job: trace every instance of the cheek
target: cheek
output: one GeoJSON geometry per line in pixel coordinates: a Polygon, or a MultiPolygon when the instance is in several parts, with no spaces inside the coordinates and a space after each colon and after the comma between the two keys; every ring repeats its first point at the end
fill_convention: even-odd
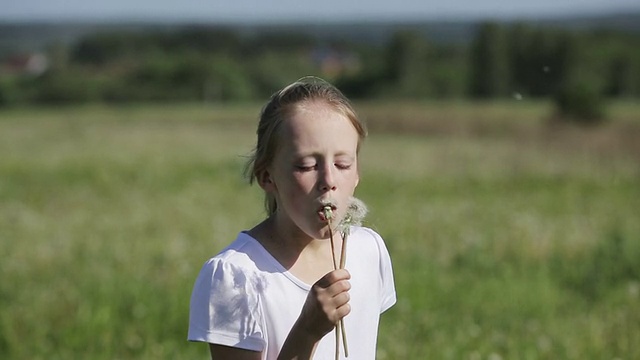
{"type": "Polygon", "coordinates": [[[354,188],[358,186],[360,178],[360,174],[359,169],[356,168],[355,173],[355,177],[354,188]]]}
{"type": "Polygon", "coordinates": [[[342,180],[344,184],[348,184],[348,185],[353,187],[354,188],[358,185],[359,181],[359,172],[356,170],[353,170],[343,173],[342,180]]]}
{"type": "Polygon", "coordinates": [[[315,185],[317,180],[315,176],[311,173],[296,173],[292,178],[292,185],[294,189],[299,190],[305,192],[309,192],[315,185]]]}
{"type": "Polygon", "coordinates": [[[298,194],[302,192],[307,192],[313,185],[313,180],[308,174],[302,173],[297,173],[293,172],[288,174],[285,176],[279,176],[274,186],[280,194],[280,196],[286,196],[291,195],[298,194]]]}

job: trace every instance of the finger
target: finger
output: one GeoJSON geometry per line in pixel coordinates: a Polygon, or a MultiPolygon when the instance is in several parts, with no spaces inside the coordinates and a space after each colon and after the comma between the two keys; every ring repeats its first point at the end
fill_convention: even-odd
{"type": "Polygon", "coordinates": [[[351,289],[351,285],[349,281],[347,280],[340,280],[330,285],[326,290],[331,296],[335,296],[338,294],[342,293],[347,292],[351,289]]]}
{"type": "Polygon", "coordinates": [[[349,301],[350,297],[348,292],[351,287],[350,283],[346,280],[342,280],[338,282],[333,284],[329,287],[324,289],[316,289],[315,297],[319,303],[324,304],[321,306],[325,307],[325,310],[335,308],[349,301]]]}
{"type": "Polygon", "coordinates": [[[350,313],[351,307],[349,303],[349,297],[348,293],[343,293],[332,299],[330,303],[325,304],[323,308],[328,320],[334,325],[341,319],[350,313]]]}
{"type": "Polygon", "coordinates": [[[351,312],[351,307],[349,303],[347,303],[339,307],[335,310],[335,314],[337,318],[336,321],[336,322],[342,319],[346,316],[351,312]]]}
{"type": "Polygon", "coordinates": [[[333,297],[332,300],[333,303],[336,308],[343,306],[349,302],[350,298],[350,294],[347,292],[341,292],[333,297]]]}
{"type": "Polygon", "coordinates": [[[315,284],[323,288],[327,288],[338,281],[342,280],[346,280],[350,279],[350,273],[345,269],[338,269],[330,272],[325,275],[319,280],[315,284]]]}

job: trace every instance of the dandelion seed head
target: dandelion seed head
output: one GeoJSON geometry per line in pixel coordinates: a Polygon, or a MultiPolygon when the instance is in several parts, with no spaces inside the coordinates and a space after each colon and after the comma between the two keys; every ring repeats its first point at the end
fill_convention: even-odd
{"type": "Polygon", "coordinates": [[[327,220],[332,220],[333,218],[333,206],[335,206],[335,204],[332,200],[328,199],[326,199],[321,201],[322,206],[323,204],[323,209],[322,209],[324,217],[327,220]]]}
{"type": "Polygon", "coordinates": [[[333,217],[333,213],[332,209],[330,205],[325,205],[323,209],[324,216],[327,220],[331,220],[333,217]]]}
{"type": "Polygon", "coordinates": [[[345,234],[349,234],[350,228],[352,226],[360,226],[368,211],[367,206],[360,200],[354,197],[350,197],[348,207],[345,215],[338,226],[338,229],[345,234]]]}

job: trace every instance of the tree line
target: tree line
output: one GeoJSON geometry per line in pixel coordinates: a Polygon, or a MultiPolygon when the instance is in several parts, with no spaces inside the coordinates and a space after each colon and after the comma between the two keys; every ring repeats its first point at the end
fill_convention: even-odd
{"type": "Polygon", "coordinates": [[[412,31],[398,31],[384,44],[355,43],[339,39],[321,40],[306,35],[287,33],[267,33],[248,36],[223,28],[192,28],[169,32],[116,32],[90,34],[71,45],[51,44],[47,51],[50,66],[40,75],[5,74],[0,77],[0,106],[96,102],[114,103],[131,102],[201,101],[220,102],[261,100],[283,85],[305,75],[318,75],[333,81],[349,96],[359,99],[401,98],[405,99],[448,98],[490,99],[511,97],[550,98],[580,92],[598,98],[638,98],[640,90],[640,35],[607,31],[573,31],[535,27],[529,24],[479,23],[471,43],[437,43],[420,33],[412,31]]]}

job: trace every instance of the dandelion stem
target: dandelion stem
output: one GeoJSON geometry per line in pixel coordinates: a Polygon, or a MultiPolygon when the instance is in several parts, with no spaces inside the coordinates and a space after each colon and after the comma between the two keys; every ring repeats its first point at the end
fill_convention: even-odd
{"type": "MultiPolygon", "coordinates": [[[[341,329],[342,329],[342,339],[345,355],[345,357],[348,357],[349,355],[347,343],[346,333],[345,328],[344,321],[341,319],[339,324],[341,329]]],[[[337,345],[336,348],[339,348],[339,345],[337,345]]]]}
{"type": "Polygon", "coordinates": [[[348,234],[343,234],[342,237],[342,241],[340,259],[340,264],[339,268],[342,269],[345,267],[346,261],[346,247],[348,234]]]}
{"type": "MultiPolygon", "coordinates": [[[[335,345],[336,343],[335,350],[335,360],[339,360],[339,358],[340,350],[339,352],[340,346],[340,326],[336,325],[335,328],[335,345]]],[[[342,324],[342,320],[340,320],[340,324],[342,324]]]]}
{"type": "MultiPolygon", "coordinates": [[[[333,266],[334,270],[338,269],[335,250],[334,233],[333,235],[332,221],[333,215],[331,207],[328,205],[324,207],[324,215],[327,222],[329,228],[330,240],[332,256],[333,266]]],[[[343,319],[340,319],[338,324],[335,327],[335,359],[339,360],[340,339],[342,334],[343,343],[345,348],[345,357],[348,357],[348,351],[346,345],[346,334],[344,328],[344,324],[343,319]]],[[[344,268],[344,237],[342,245],[340,263],[340,268],[344,268]]]]}
{"type": "MultiPolygon", "coordinates": [[[[333,266],[334,270],[338,269],[337,268],[337,262],[335,252],[335,246],[333,232],[332,228],[331,217],[327,218],[330,236],[331,247],[333,266]]],[[[338,360],[339,358],[340,328],[341,330],[340,326],[336,325],[335,328],[335,359],[338,360]]],[[[340,325],[343,325],[341,318],[340,325]]]]}
{"type": "MultiPolygon", "coordinates": [[[[341,252],[340,259],[340,269],[343,269],[345,267],[346,259],[346,248],[347,240],[348,236],[347,233],[343,233],[342,238],[341,252]]],[[[343,319],[340,320],[340,324],[342,335],[342,340],[345,354],[345,358],[349,356],[345,327],[343,319]]]]}
{"type": "Polygon", "coordinates": [[[335,271],[338,267],[337,266],[337,262],[335,252],[335,246],[333,232],[332,227],[331,220],[329,217],[328,222],[328,224],[330,236],[331,249],[332,255],[333,267],[335,271]]]}

